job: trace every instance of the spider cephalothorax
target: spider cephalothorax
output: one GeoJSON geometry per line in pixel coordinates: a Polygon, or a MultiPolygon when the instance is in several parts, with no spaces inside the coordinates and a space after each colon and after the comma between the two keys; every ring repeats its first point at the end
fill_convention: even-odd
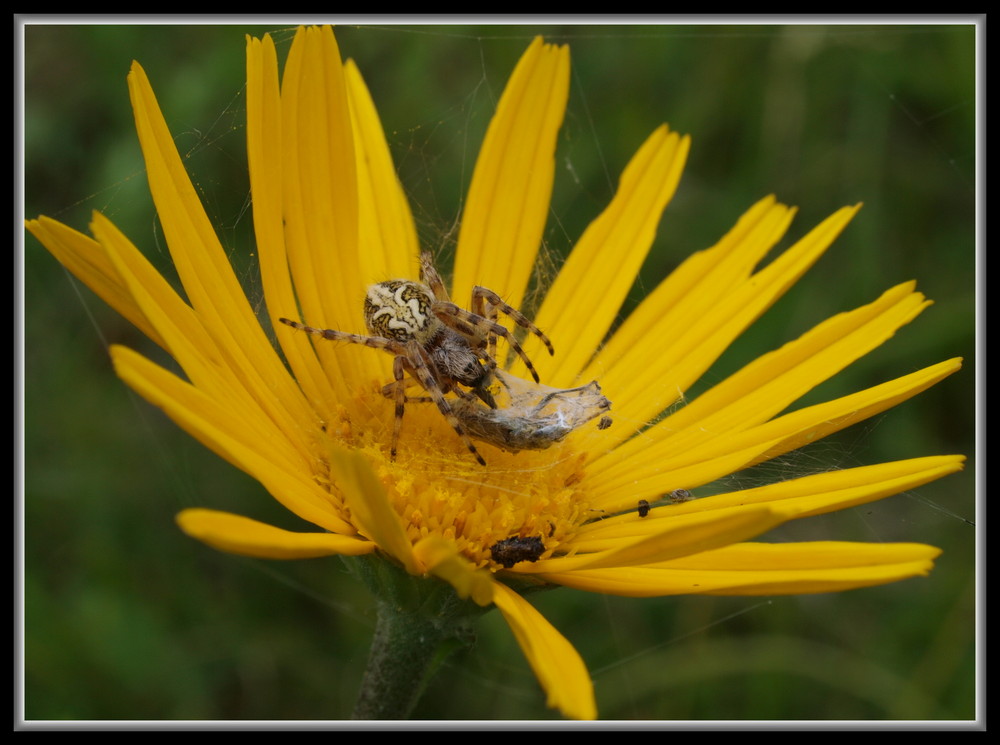
{"type": "Polygon", "coordinates": [[[505,327],[495,320],[501,311],[518,325],[539,337],[552,355],[552,345],[543,332],[491,290],[478,286],[473,288],[471,310],[467,310],[451,302],[440,276],[434,268],[429,253],[420,257],[422,282],[400,279],[386,281],[370,286],[365,299],[365,318],[370,337],[329,329],[318,329],[284,318],[279,319],[282,323],[330,340],[350,342],[388,351],[394,355],[394,381],[382,389],[385,395],[395,399],[396,406],[391,455],[395,456],[405,403],[415,401],[433,401],[481,465],[486,465],[445,396],[449,391],[464,399],[479,399],[492,409],[498,407],[488,387],[494,382],[496,337],[503,337],[522,360],[537,383],[539,377],[522,347],[505,327]],[[427,393],[427,397],[407,397],[405,377],[408,372],[427,393]]]}

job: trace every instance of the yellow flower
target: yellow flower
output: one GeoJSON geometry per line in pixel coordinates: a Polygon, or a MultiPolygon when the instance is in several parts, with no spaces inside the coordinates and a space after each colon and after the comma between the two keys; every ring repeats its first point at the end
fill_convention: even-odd
{"type": "MultiPolygon", "coordinates": [[[[279,502],[322,532],[289,532],[237,515],[202,509],[184,510],[177,519],[184,531],[223,551],[281,559],[378,553],[417,577],[438,577],[481,607],[499,607],[547,694],[549,704],[571,718],[597,716],[590,678],[577,652],[514,588],[557,585],[630,596],[685,594],[763,595],[830,592],[927,574],[938,551],[922,544],[748,543],[781,522],[854,506],[918,486],[962,468],[962,456],[929,457],[834,471],[686,501],[669,497],[678,489],[693,491],[740,469],[774,458],[892,407],[959,369],[960,360],[950,360],[841,398],[783,413],[806,393],[890,337],[929,304],[910,282],[894,287],[867,305],[832,318],[687,402],[685,393],[732,342],[817,260],[859,209],[839,209],[762,269],[756,268],[787,230],[795,211],[768,197],[754,205],[714,247],[692,256],[662,282],[606,340],[680,178],[690,141],[663,126],[652,133],[623,171],[616,196],[584,233],[543,297],[534,320],[556,346],[552,357],[530,333],[523,343],[544,384],[566,389],[596,380],[612,404],[610,428],[591,422],[545,450],[507,452],[477,440],[483,467],[434,404],[407,403],[396,458],[390,457],[395,405],[381,390],[394,377],[392,356],[363,346],[321,341],[277,322],[282,316],[349,333],[366,334],[363,307],[366,286],[390,278],[418,279],[417,235],[371,99],[355,65],[342,62],[330,28],[299,30],[279,82],[275,47],[269,37],[248,41],[247,128],[254,220],[267,313],[284,358],[277,353],[237,280],[185,170],[141,66],[134,65],[128,82],[153,197],[187,299],[181,298],[109,220],[96,213],[91,228],[96,241],[44,216],[27,226],[61,262],[178,361],[186,380],[123,346],[111,349],[117,374],[207,447],[261,482],[279,502]],[[493,549],[509,538],[521,540],[520,562],[504,561],[493,549]]],[[[505,89],[483,145],[464,209],[449,294],[460,303],[482,284],[516,309],[524,302],[549,209],[556,142],[568,92],[569,52],[537,39],[526,51],[505,89]]],[[[510,373],[525,379],[528,371],[515,356],[510,373]]]]}

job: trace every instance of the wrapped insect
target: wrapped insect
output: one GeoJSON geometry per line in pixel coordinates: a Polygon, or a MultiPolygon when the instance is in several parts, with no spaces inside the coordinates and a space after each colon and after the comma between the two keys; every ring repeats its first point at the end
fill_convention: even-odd
{"type": "Polygon", "coordinates": [[[491,409],[470,396],[460,397],[450,402],[453,412],[469,436],[509,451],[546,449],[566,438],[569,434],[592,420],[599,418],[598,429],[605,429],[612,423],[607,414],[612,404],[601,392],[599,384],[595,381],[583,386],[567,389],[560,389],[521,379],[497,368],[493,373],[498,384],[492,388],[497,406],[491,409]]]}

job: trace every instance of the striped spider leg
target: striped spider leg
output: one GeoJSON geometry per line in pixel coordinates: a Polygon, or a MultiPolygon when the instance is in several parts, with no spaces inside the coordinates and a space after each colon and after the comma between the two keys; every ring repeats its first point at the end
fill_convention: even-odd
{"type": "MultiPolygon", "coordinates": [[[[471,312],[496,323],[498,311],[503,313],[518,325],[540,338],[551,356],[555,353],[551,342],[545,334],[527,318],[517,310],[503,301],[494,291],[478,285],[472,289],[471,312]]],[[[540,380],[534,368],[515,339],[508,334],[491,334],[488,341],[487,353],[491,358],[495,356],[496,342],[496,335],[503,336],[514,351],[522,358],[536,383],[540,380]]]]}
{"type": "Polygon", "coordinates": [[[506,328],[497,322],[498,312],[502,312],[519,326],[536,335],[544,344],[550,355],[554,354],[553,346],[547,336],[520,312],[505,302],[493,291],[478,285],[472,289],[471,310],[467,310],[451,302],[440,276],[434,267],[429,253],[423,252],[420,258],[422,278],[434,296],[433,312],[447,325],[474,342],[476,348],[482,351],[484,358],[491,361],[495,367],[496,337],[502,337],[525,364],[535,382],[539,382],[538,374],[524,350],[506,328]]]}

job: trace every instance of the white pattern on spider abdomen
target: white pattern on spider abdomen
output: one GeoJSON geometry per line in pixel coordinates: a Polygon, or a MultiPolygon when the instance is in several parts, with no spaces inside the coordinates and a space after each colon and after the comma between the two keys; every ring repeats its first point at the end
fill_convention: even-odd
{"type": "Polygon", "coordinates": [[[428,288],[416,282],[404,280],[393,280],[372,285],[368,290],[365,301],[365,318],[368,329],[374,335],[405,342],[414,339],[421,340],[440,323],[430,310],[434,300],[428,288]]]}

